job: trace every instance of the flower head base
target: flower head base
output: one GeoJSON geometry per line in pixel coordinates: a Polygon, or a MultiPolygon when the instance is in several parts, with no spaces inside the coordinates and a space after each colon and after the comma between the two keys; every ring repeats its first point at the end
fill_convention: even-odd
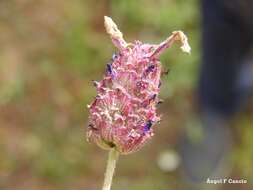
{"type": "Polygon", "coordinates": [[[109,149],[114,148],[122,154],[127,154],[138,150],[154,135],[153,127],[160,119],[156,111],[156,106],[159,102],[158,96],[160,89],[161,64],[159,60],[159,56],[163,51],[171,46],[173,42],[178,40],[182,42],[182,50],[189,53],[190,49],[185,35],[181,31],[173,32],[171,36],[158,45],[144,44],[139,41],[132,43],[126,43],[121,32],[111,18],[105,16],[105,27],[107,32],[111,37],[113,43],[120,51],[113,55],[110,63],[106,64],[106,72],[103,80],[99,82],[94,81],[98,94],[95,99],[88,107],[90,111],[90,123],[88,128],[87,137],[88,141],[93,142],[105,149],[109,149]]]}

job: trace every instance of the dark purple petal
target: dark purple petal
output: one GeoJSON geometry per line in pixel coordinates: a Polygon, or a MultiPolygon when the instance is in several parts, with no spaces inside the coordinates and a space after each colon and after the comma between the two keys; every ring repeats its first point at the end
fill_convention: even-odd
{"type": "Polygon", "coordinates": [[[145,133],[149,131],[152,126],[152,122],[153,121],[149,120],[148,121],[145,125],[143,130],[144,130],[145,133]]]}

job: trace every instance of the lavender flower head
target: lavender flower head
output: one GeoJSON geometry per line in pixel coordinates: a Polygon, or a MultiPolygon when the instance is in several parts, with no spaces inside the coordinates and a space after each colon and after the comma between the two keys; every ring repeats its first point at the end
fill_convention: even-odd
{"type": "Polygon", "coordinates": [[[98,94],[93,102],[88,106],[90,114],[89,119],[89,125],[87,133],[87,137],[88,141],[93,142],[105,149],[115,148],[120,154],[128,154],[139,150],[154,134],[153,126],[161,119],[157,114],[156,106],[159,101],[158,95],[160,90],[161,64],[159,60],[159,56],[164,50],[168,48],[176,41],[181,41],[182,44],[181,49],[185,52],[190,53],[190,47],[187,41],[187,37],[180,31],[173,32],[171,36],[164,41],[157,45],[143,43],[139,41],[132,43],[127,43],[123,38],[123,36],[111,18],[105,16],[105,27],[107,32],[110,36],[114,45],[118,48],[119,52],[113,55],[110,63],[106,64],[106,72],[104,78],[99,82],[94,81],[98,94]]]}

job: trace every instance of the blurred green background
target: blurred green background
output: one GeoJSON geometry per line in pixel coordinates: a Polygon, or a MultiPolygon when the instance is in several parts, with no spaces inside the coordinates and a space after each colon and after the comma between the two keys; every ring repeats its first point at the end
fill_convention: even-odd
{"type": "MultiPolygon", "coordinates": [[[[200,58],[200,9],[197,0],[73,0],[69,1],[57,0],[0,0],[0,190],[90,190],[101,189],[107,156],[107,152],[100,149],[95,145],[87,143],[85,137],[88,116],[86,105],[90,103],[96,94],[91,79],[100,80],[103,76],[105,65],[115,50],[103,26],[103,16],[107,15],[112,17],[124,34],[126,41],[132,41],[138,39],[145,42],[158,43],[170,35],[173,30],[183,30],[188,36],[192,51],[190,56],[182,54],[177,44],[161,57],[164,68],[171,68],[169,76],[163,78],[163,84],[160,97],[164,100],[164,104],[158,108],[163,117],[163,121],[156,129],[156,134],[151,142],[140,151],[134,154],[121,157],[118,166],[114,180],[113,190],[155,190],[188,189],[188,185],[182,180],[179,169],[169,172],[165,172],[158,167],[157,160],[161,152],[174,149],[190,118],[194,116],[195,88],[198,77],[198,69],[200,58]]],[[[234,130],[236,135],[235,141],[231,155],[231,176],[244,177],[250,182],[246,185],[233,187],[239,189],[252,189],[253,169],[253,131],[252,127],[253,119],[253,109],[249,108],[235,118],[234,130]]],[[[233,188],[224,186],[223,190],[233,188]]]]}

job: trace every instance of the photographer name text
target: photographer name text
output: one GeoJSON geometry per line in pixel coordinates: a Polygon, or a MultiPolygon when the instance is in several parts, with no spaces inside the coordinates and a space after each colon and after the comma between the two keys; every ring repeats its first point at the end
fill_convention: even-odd
{"type": "Polygon", "coordinates": [[[209,184],[246,184],[247,182],[247,180],[245,179],[237,179],[227,178],[213,179],[207,178],[206,183],[209,184]]]}

